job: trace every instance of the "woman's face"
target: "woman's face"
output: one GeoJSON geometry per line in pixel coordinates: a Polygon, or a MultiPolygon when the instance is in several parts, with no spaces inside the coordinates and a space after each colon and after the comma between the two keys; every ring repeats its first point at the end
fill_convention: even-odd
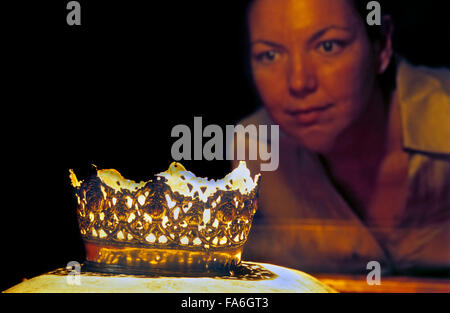
{"type": "Polygon", "coordinates": [[[270,115],[283,131],[305,147],[315,152],[324,153],[330,150],[336,142],[337,137],[356,122],[367,107],[374,90],[378,66],[372,47],[365,30],[364,22],[353,7],[349,0],[255,0],[249,14],[249,20],[252,68],[254,81],[262,99],[270,115]]]}

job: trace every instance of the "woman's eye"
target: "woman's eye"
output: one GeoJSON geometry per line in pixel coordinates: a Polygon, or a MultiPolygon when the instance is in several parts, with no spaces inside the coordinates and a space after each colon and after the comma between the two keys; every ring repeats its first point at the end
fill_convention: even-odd
{"type": "Polygon", "coordinates": [[[327,40],[329,41],[324,41],[319,44],[318,48],[320,52],[330,55],[330,54],[334,54],[338,53],[343,49],[344,45],[343,43],[338,41],[332,40],[327,40]]]}
{"type": "Polygon", "coordinates": [[[277,60],[279,56],[279,53],[273,50],[269,50],[271,51],[267,51],[259,53],[255,55],[255,59],[259,62],[264,63],[271,63],[277,60]]]}

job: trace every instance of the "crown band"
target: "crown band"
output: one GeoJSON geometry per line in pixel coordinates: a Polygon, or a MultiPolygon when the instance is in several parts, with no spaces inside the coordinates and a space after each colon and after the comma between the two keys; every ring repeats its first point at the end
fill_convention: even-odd
{"type": "Polygon", "coordinates": [[[215,275],[219,273],[228,273],[234,269],[241,261],[242,247],[227,250],[222,252],[212,251],[199,251],[164,249],[105,246],[87,242],[85,243],[86,253],[86,269],[91,270],[105,272],[133,274],[179,275],[187,276],[186,274],[192,276],[210,274],[215,275]]]}

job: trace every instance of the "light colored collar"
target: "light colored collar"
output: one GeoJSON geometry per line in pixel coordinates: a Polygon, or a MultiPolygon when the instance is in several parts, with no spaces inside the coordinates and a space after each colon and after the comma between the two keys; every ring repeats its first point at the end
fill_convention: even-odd
{"type": "Polygon", "coordinates": [[[445,69],[434,69],[422,67],[417,67],[407,63],[405,60],[400,60],[398,67],[397,80],[397,89],[400,105],[402,119],[403,137],[403,143],[405,148],[427,153],[440,154],[450,154],[450,71],[445,69]]]}

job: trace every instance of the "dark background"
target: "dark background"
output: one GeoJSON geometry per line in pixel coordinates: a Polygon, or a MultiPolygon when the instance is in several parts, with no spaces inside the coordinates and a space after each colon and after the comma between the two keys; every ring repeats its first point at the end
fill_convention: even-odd
{"type": "MultiPolygon", "coordinates": [[[[82,26],[66,26],[66,0],[53,1],[38,1],[2,11],[7,18],[4,48],[7,53],[7,82],[3,84],[2,123],[3,184],[1,216],[2,258],[1,291],[23,280],[65,265],[72,260],[83,262],[84,252],[76,221],[76,201],[72,193],[68,173],[71,167],[82,180],[92,173],[92,163],[101,168],[116,168],[126,177],[137,181],[149,179],[153,174],[166,170],[171,161],[171,146],[176,139],[170,136],[171,129],[179,123],[193,127],[193,116],[203,116],[203,124],[236,124],[238,120],[254,111],[258,104],[249,79],[244,51],[243,1],[236,0],[156,1],[80,1],[82,26]]],[[[397,1],[392,5],[397,30],[395,40],[396,50],[406,56],[413,63],[434,66],[450,66],[449,16],[445,14],[445,1],[397,1]]],[[[185,166],[199,176],[222,178],[230,169],[228,161],[182,161],[185,166]]]]}

